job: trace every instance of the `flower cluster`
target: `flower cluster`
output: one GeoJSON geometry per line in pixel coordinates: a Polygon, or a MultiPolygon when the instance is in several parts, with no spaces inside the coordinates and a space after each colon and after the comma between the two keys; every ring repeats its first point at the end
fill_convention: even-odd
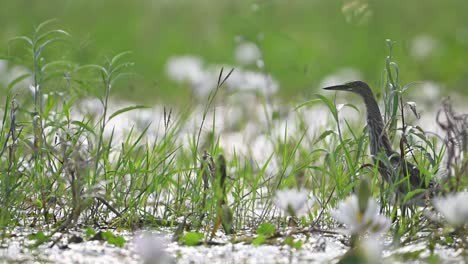
{"type": "Polygon", "coordinates": [[[288,189],[286,190],[277,190],[275,197],[274,202],[277,207],[281,209],[285,212],[291,215],[301,215],[306,213],[311,208],[315,201],[313,198],[309,198],[308,191],[304,190],[305,189],[300,190],[294,189],[288,189]]]}
{"type": "MultiPolygon", "coordinates": [[[[277,92],[279,88],[278,82],[269,74],[259,71],[248,70],[237,67],[226,65],[205,65],[200,57],[194,56],[180,56],[169,58],[166,66],[166,73],[171,80],[177,83],[188,84],[195,95],[202,98],[207,96],[216,86],[221,68],[229,69],[236,68],[226,82],[227,88],[232,91],[246,91],[258,93],[264,95],[271,95],[277,92]]],[[[235,57],[239,64],[244,65],[256,64],[258,68],[263,68],[263,62],[261,59],[261,51],[255,44],[248,42],[241,42],[235,52],[235,57]]]]}
{"type": "Polygon", "coordinates": [[[358,197],[355,195],[351,195],[344,201],[339,204],[337,209],[331,211],[331,215],[339,222],[343,224],[347,227],[350,234],[361,234],[367,231],[374,233],[381,233],[385,232],[389,229],[390,225],[390,220],[386,217],[378,213],[378,205],[376,201],[371,198],[368,199],[367,207],[363,210],[360,209],[359,204],[358,197]]]}

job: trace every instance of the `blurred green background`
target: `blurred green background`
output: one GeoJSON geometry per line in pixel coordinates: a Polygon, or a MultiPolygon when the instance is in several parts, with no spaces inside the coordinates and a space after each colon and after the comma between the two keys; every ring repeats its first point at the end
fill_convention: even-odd
{"type": "Polygon", "coordinates": [[[352,68],[361,72],[363,79],[376,86],[379,82],[388,51],[385,40],[391,39],[397,42],[394,51],[394,60],[399,64],[401,83],[422,80],[430,80],[440,84],[444,88],[442,92],[457,91],[466,94],[468,83],[468,1],[464,0],[387,1],[377,0],[320,1],[316,0],[303,1],[269,0],[262,1],[206,0],[193,1],[171,0],[136,1],[124,0],[97,0],[93,1],[63,0],[34,1],[28,0],[2,0],[0,11],[0,53],[8,54],[8,39],[18,35],[29,35],[35,25],[52,18],[58,18],[51,28],[62,28],[72,34],[72,42],[51,51],[55,57],[65,57],[80,64],[103,63],[106,56],[110,57],[122,51],[134,51],[129,59],[136,63],[133,71],[137,73],[136,77],[115,87],[114,94],[133,100],[140,100],[145,102],[167,100],[175,103],[191,96],[188,88],[171,82],[166,76],[165,67],[168,57],[187,54],[198,55],[208,63],[235,63],[234,52],[239,36],[258,45],[262,51],[266,68],[280,83],[279,97],[288,99],[305,97],[308,93],[316,91],[324,77],[342,68],[352,68]]]}

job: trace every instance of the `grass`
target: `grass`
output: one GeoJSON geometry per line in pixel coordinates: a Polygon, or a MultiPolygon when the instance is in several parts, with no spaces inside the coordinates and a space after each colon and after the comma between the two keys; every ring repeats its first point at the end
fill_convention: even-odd
{"type": "Polygon", "coordinates": [[[361,71],[363,79],[377,85],[387,52],[382,42],[389,38],[399,41],[393,52],[405,74],[402,81],[406,83],[415,80],[432,80],[444,87],[442,93],[448,94],[452,91],[462,92],[467,83],[464,58],[468,56],[466,37],[467,22],[462,11],[468,9],[466,1],[460,0],[441,1],[429,0],[425,4],[388,1],[295,1],[291,3],[280,1],[210,1],[149,1],[129,2],[124,0],[95,2],[91,1],[67,1],[54,0],[45,5],[41,3],[27,3],[23,1],[7,1],[0,12],[0,23],[5,27],[0,37],[0,52],[4,54],[15,50],[7,45],[9,39],[20,34],[31,34],[33,26],[52,18],[57,18],[63,28],[73,33],[72,41],[67,49],[56,48],[48,51],[58,58],[66,56],[80,65],[102,63],[104,55],[110,57],[125,50],[132,50],[135,70],[141,75],[116,85],[113,94],[148,103],[169,101],[173,104],[185,105],[191,99],[185,85],[176,85],[165,76],[165,65],[171,56],[187,54],[199,55],[211,64],[229,63],[234,64],[233,52],[236,46],[235,37],[241,36],[258,44],[262,51],[267,69],[281,84],[279,98],[293,99],[302,98],[316,92],[322,79],[344,67],[350,67],[361,71]],[[433,54],[421,60],[412,57],[412,42],[420,35],[429,35],[437,41],[437,47],[433,54]],[[366,21],[366,13],[371,15],[366,21]]]}
{"type": "MultiPolygon", "coordinates": [[[[317,205],[299,220],[295,231],[309,234],[335,224],[328,211],[356,190],[361,179],[368,179],[372,196],[380,199],[384,214],[397,219],[391,230],[396,244],[420,240],[421,231],[426,231],[427,244],[433,245],[442,241],[444,236],[437,232],[440,223],[425,217],[424,211],[413,207],[414,213],[404,218],[390,203],[397,184],[382,184],[368,154],[367,131],[339,117],[341,113],[334,100],[321,95],[296,107],[293,121],[279,130],[283,117],[274,105],[263,105],[268,122],[257,122],[258,135],[265,135],[265,143],[256,150],[252,145],[249,153],[260,152],[267,158],[261,163],[258,157],[235,152],[228,156],[219,143],[224,135],[216,126],[218,100],[225,81],[232,72],[226,69],[219,74],[218,86],[211,93],[202,107],[201,122],[187,133],[187,125],[197,106],[190,106],[184,113],[163,108],[161,133],[156,137],[150,137],[150,124],[140,129],[132,126],[122,140],[115,135],[116,128],[109,125],[112,120],[132,111],[145,108],[139,105],[112,110],[109,104],[113,85],[127,75],[133,64],[126,61],[130,53],[121,53],[108,59],[103,65],[78,65],[72,61],[49,61],[47,54],[55,42],[66,40],[70,35],[62,30],[47,30],[52,26],[50,21],[38,25],[31,37],[17,37],[12,45],[22,45],[32,63],[30,74],[21,76],[4,88],[2,127],[0,133],[0,188],[0,225],[5,235],[16,226],[31,226],[43,231],[38,243],[48,243],[54,233],[66,231],[76,226],[94,229],[137,229],[145,227],[172,227],[175,236],[190,246],[216,241],[216,231],[222,226],[225,231],[256,230],[261,237],[254,239],[232,236],[232,241],[258,244],[270,242],[268,238],[277,238],[288,224],[282,214],[272,204],[277,189],[302,187],[310,190],[317,200],[317,205]],[[312,135],[308,133],[309,123],[305,120],[311,104],[327,107],[330,116],[329,129],[312,135]],[[82,115],[74,114],[84,96],[97,98],[100,103],[99,112],[82,115]],[[27,78],[33,82],[32,100],[14,87],[27,78]],[[44,92],[44,87],[56,87],[60,92],[44,92]],[[279,231],[273,231],[267,224],[274,224],[279,231]]],[[[417,165],[427,181],[433,178],[443,164],[443,156],[445,152],[454,150],[453,160],[448,160],[446,167],[455,172],[442,187],[448,192],[457,192],[467,188],[466,169],[466,151],[463,157],[450,145],[403,121],[405,110],[404,97],[407,86],[401,85],[397,65],[390,54],[387,59],[382,82],[385,119],[394,145],[402,146],[408,158],[417,165]]],[[[125,242],[106,232],[106,237],[120,245],[125,242]]],[[[300,248],[301,243],[288,238],[287,244],[300,248]]],[[[457,237],[463,237],[467,230],[461,229],[452,234],[457,237]]],[[[447,125],[447,134],[456,130],[447,125]]],[[[353,110],[360,111],[354,105],[348,104],[353,110]]],[[[405,199],[417,193],[409,193],[405,199]]]]}

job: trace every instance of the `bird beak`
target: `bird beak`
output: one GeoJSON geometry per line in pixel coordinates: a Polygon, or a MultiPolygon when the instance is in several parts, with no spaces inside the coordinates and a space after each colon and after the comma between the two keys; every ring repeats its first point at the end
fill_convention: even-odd
{"type": "Polygon", "coordinates": [[[323,88],[323,89],[328,90],[346,91],[348,91],[350,87],[346,84],[341,84],[343,85],[339,85],[331,86],[323,88]]]}

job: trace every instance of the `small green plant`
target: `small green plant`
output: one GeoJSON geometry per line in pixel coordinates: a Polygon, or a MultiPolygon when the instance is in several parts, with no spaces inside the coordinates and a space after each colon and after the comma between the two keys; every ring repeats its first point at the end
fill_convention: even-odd
{"type": "Polygon", "coordinates": [[[283,245],[288,245],[290,247],[298,250],[302,249],[303,241],[299,239],[295,240],[294,237],[290,236],[286,237],[283,243],[285,244],[283,245]]]}
{"type": "Polygon", "coordinates": [[[112,245],[114,245],[118,247],[122,247],[125,245],[126,241],[124,237],[122,236],[116,235],[110,231],[104,231],[106,232],[102,232],[102,238],[108,243],[112,245]]]}
{"type": "Polygon", "coordinates": [[[264,236],[272,235],[274,234],[276,230],[276,226],[272,224],[268,223],[263,223],[257,228],[256,233],[260,235],[266,235],[264,236]]]}
{"type": "Polygon", "coordinates": [[[252,244],[256,246],[261,245],[267,242],[269,236],[272,236],[276,231],[276,226],[272,224],[268,223],[262,223],[257,229],[256,231],[257,235],[252,241],[252,244]]]}
{"type": "Polygon", "coordinates": [[[89,239],[96,235],[96,231],[93,228],[89,227],[87,229],[86,227],[85,233],[85,237],[89,239]]]}
{"type": "Polygon", "coordinates": [[[49,240],[49,236],[45,235],[45,233],[41,231],[39,231],[39,232],[31,234],[28,235],[28,239],[36,241],[36,244],[41,244],[49,240]]]}
{"type": "Polygon", "coordinates": [[[190,246],[196,246],[202,243],[204,236],[202,233],[194,232],[187,232],[181,237],[179,241],[185,245],[190,246]]]}
{"type": "Polygon", "coordinates": [[[265,244],[267,241],[267,240],[266,236],[262,234],[258,234],[252,241],[252,245],[257,246],[265,244]]]}

